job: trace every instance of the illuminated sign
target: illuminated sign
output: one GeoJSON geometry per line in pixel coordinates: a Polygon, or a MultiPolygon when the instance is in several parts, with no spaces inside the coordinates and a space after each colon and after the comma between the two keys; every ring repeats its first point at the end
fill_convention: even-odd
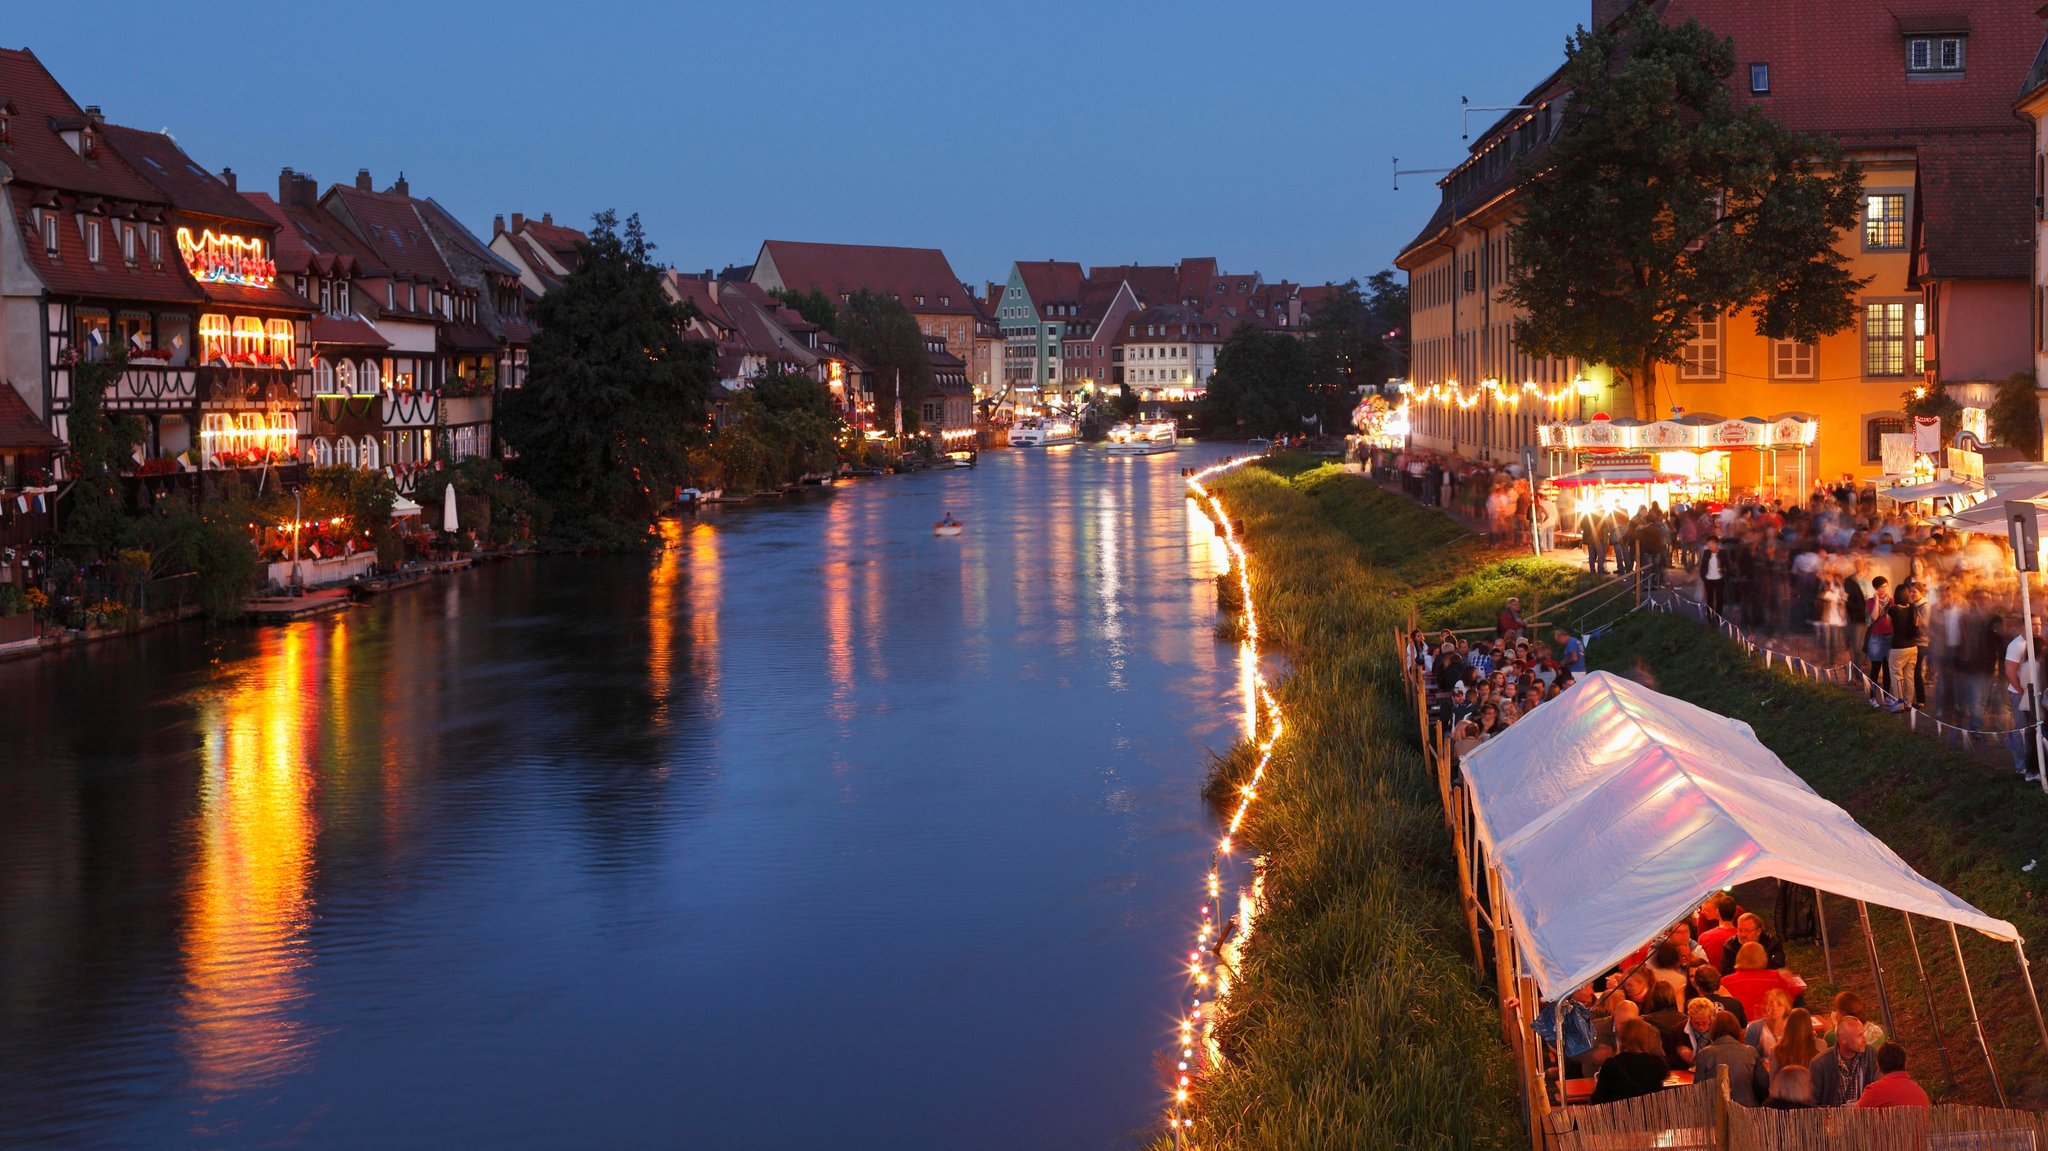
{"type": "Polygon", "coordinates": [[[276,279],[275,263],[268,255],[265,243],[260,239],[205,230],[195,239],[190,228],[177,229],[176,242],[188,268],[195,279],[205,282],[236,284],[262,288],[272,287],[276,279]]]}

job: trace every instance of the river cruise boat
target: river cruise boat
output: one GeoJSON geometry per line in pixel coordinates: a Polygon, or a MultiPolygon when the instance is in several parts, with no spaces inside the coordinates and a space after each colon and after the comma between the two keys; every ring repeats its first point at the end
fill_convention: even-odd
{"type": "Polygon", "coordinates": [[[1010,442],[1013,447],[1051,446],[1074,443],[1077,439],[1077,428],[1073,421],[1062,418],[1027,418],[1011,429],[1010,442]]]}
{"type": "Polygon", "coordinates": [[[1109,431],[1107,452],[1114,455],[1146,455],[1173,452],[1177,445],[1176,427],[1172,421],[1151,421],[1116,425],[1109,431]]]}

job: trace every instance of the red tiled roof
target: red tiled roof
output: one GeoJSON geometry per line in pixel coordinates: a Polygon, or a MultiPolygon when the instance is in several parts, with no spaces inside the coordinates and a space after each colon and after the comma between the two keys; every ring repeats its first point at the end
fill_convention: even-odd
{"type": "Polygon", "coordinates": [[[369,322],[353,317],[344,318],[316,313],[311,322],[310,330],[314,344],[320,346],[376,347],[389,347],[389,342],[369,322]]]}
{"type": "Polygon", "coordinates": [[[452,349],[459,351],[495,351],[499,346],[499,341],[489,330],[477,323],[442,323],[439,333],[440,340],[452,349]]]}
{"type": "Polygon", "coordinates": [[[402,275],[446,284],[453,282],[453,276],[434,245],[410,198],[392,193],[366,192],[348,185],[335,185],[326,196],[338,200],[360,229],[358,236],[387,268],[402,275]]]}
{"type": "Polygon", "coordinates": [[[1033,305],[1044,315],[1043,309],[1052,304],[1079,304],[1083,278],[1080,265],[1076,262],[1058,261],[1018,261],[1016,267],[1033,305]]]}
{"type": "Polygon", "coordinates": [[[243,193],[250,203],[270,217],[278,226],[273,254],[280,271],[294,274],[311,270],[326,275],[338,262],[346,270],[352,260],[354,274],[360,276],[381,276],[389,273],[370,249],[332,214],[321,209],[280,204],[264,192],[243,193]]]}
{"type": "Polygon", "coordinates": [[[1941,140],[1922,144],[1918,150],[1919,209],[1922,221],[1922,277],[1926,279],[1994,279],[2031,280],[2033,258],[2032,163],[2030,134],[2023,129],[2017,135],[1941,140]]]}
{"type": "MultiPolygon", "coordinates": [[[[132,265],[122,260],[119,242],[110,235],[102,235],[102,261],[95,265],[86,259],[85,242],[73,213],[61,211],[56,231],[60,247],[56,256],[49,255],[41,242],[26,242],[23,253],[47,289],[56,295],[195,304],[203,299],[195,284],[184,274],[174,245],[166,238],[164,263],[153,267],[145,258],[132,265]]],[[[17,185],[10,200],[21,236],[36,237],[39,231],[30,223],[29,212],[33,191],[17,185]]]]}
{"type": "Polygon", "coordinates": [[[312,309],[312,304],[287,287],[281,279],[271,287],[262,288],[246,285],[200,281],[199,285],[201,292],[209,302],[236,307],[266,309],[304,313],[312,309]]]}
{"type": "Polygon", "coordinates": [[[119,153],[100,147],[94,159],[85,159],[65,141],[50,121],[79,122],[85,118],[82,110],[30,50],[0,49],[0,94],[14,109],[4,161],[15,183],[37,185],[148,203],[164,203],[164,196],[128,166],[119,153]]]}
{"type": "Polygon", "coordinates": [[[517,234],[540,244],[567,267],[574,268],[579,247],[587,242],[587,235],[582,231],[545,221],[526,219],[517,234]]]}
{"type": "Polygon", "coordinates": [[[140,176],[165,196],[176,210],[212,216],[270,227],[274,222],[213,174],[198,165],[167,135],[107,123],[104,127],[107,140],[140,176]]]}
{"type": "Polygon", "coordinates": [[[755,266],[757,272],[763,262],[772,262],[784,285],[800,292],[818,290],[835,299],[863,288],[897,296],[913,313],[973,315],[970,292],[955,275],[940,249],[798,242],[766,240],[755,266]]]}
{"type": "Polygon", "coordinates": [[[0,448],[56,450],[63,448],[63,441],[46,427],[15,388],[0,381],[0,448]]]}

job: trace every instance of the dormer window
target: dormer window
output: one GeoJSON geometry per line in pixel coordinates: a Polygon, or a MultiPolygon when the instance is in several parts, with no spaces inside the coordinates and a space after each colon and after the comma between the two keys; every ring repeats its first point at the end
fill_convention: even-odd
{"type": "Polygon", "coordinates": [[[89,262],[98,263],[101,259],[101,226],[99,221],[94,219],[84,221],[84,235],[86,246],[86,255],[89,262]]]}
{"type": "Polygon", "coordinates": [[[323,278],[320,282],[319,300],[321,311],[331,314],[333,310],[332,289],[332,281],[323,278]]]}
{"type": "Polygon", "coordinates": [[[82,130],[80,138],[80,155],[90,160],[96,156],[96,133],[90,126],[82,130]]]}
{"type": "Polygon", "coordinates": [[[161,252],[161,230],[154,226],[147,228],[147,241],[149,260],[153,266],[160,266],[162,261],[161,252]]]}
{"type": "Polygon", "coordinates": [[[54,213],[44,210],[41,216],[41,223],[44,245],[48,256],[57,256],[60,250],[59,241],[58,220],[54,213]]]}
{"type": "Polygon", "coordinates": [[[132,266],[136,261],[137,255],[136,228],[129,225],[117,225],[120,229],[120,236],[123,261],[132,266]]]}
{"type": "Polygon", "coordinates": [[[335,314],[346,316],[352,314],[351,290],[349,282],[344,280],[335,282],[334,292],[335,314]]]}
{"type": "Polygon", "coordinates": [[[1908,74],[1951,74],[1964,72],[1965,62],[1965,37],[1959,34],[1917,35],[1909,37],[1906,42],[1907,66],[1908,74]]]}
{"type": "Polygon", "coordinates": [[[0,105],[0,147],[6,147],[11,145],[10,126],[11,117],[8,110],[4,105],[0,105]]]}

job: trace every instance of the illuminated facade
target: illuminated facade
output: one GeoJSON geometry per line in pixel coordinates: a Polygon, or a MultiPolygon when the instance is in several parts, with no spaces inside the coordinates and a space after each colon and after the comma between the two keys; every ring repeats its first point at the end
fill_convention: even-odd
{"type": "MultiPolygon", "coordinates": [[[[1666,20],[1692,17],[1736,43],[1734,97],[1797,130],[1830,134],[1865,168],[1865,219],[1838,241],[1855,277],[1865,278],[1850,327],[1813,345],[1765,339],[1750,315],[1702,316],[1680,361],[1658,369],[1655,415],[1702,412],[1767,418],[1799,412],[1819,421],[1817,478],[1878,473],[1881,435],[1905,429],[1902,398],[1914,386],[1945,386],[1980,424],[1995,382],[2032,366],[2027,356],[2029,244],[2024,222],[2030,149],[2009,105],[2040,36],[2040,23],[2017,6],[1978,5],[1965,17],[1952,5],[1916,0],[1879,15],[1851,0],[1739,2],[1735,0],[1666,0],[1657,7],[1666,20]],[[1916,68],[1912,45],[1948,24],[1941,36],[1965,42],[1948,72],[1916,68]],[[1795,52],[1791,29],[1832,46],[1828,52],[1795,52]]],[[[1546,422],[1630,411],[1601,366],[1530,356],[1515,343],[1516,313],[1501,296],[1515,256],[1508,238],[1522,176],[1559,129],[1566,93],[1555,75],[1528,93],[1515,111],[1474,140],[1468,158],[1441,182],[1436,214],[1395,261],[1410,276],[1414,444],[1482,459],[1513,460],[1546,422]]],[[[1738,456],[1737,487],[1763,484],[1762,457],[1738,456]]]]}

